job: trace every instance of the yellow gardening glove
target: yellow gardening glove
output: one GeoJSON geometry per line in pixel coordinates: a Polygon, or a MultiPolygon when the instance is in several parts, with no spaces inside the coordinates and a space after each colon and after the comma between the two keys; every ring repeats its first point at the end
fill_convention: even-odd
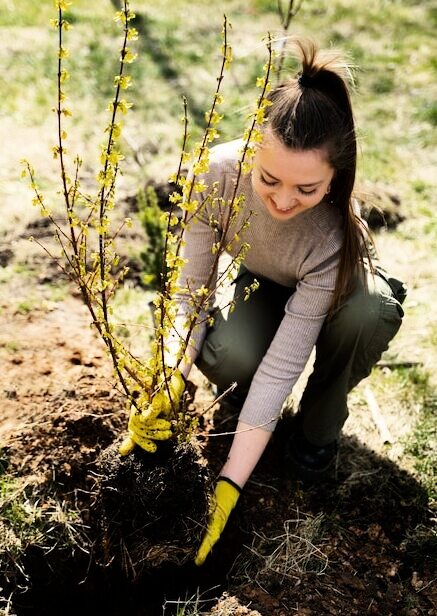
{"type": "Polygon", "coordinates": [[[154,419],[146,418],[133,407],[131,411],[128,425],[129,435],[122,443],[119,448],[119,453],[123,456],[127,455],[134,449],[135,445],[139,445],[143,449],[148,452],[152,453],[157,450],[157,444],[153,441],[163,441],[172,437],[171,422],[164,419],[152,418],[154,419]]]}
{"type": "Polygon", "coordinates": [[[178,408],[185,386],[185,381],[179,370],[175,370],[168,382],[168,389],[164,383],[161,388],[153,397],[150,403],[146,409],[140,413],[135,407],[132,407],[128,424],[129,436],[124,440],[119,448],[119,453],[123,456],[128,455],[137,444],[146,451],[152,453],[157,450],[157,444],[153,441],[161,441],[169,439],[172,435],[171,424],[169,420],[164,418],[169,416],[172,410],[178,408]]]}
{"type": "Polygon", "coordinates": [[[153,396],[149,407],[144,414],[145,416],[156,417],[159,415],[166,417],[172,413],[173,409],[178,409],[182,395],[185,389],[186,382],[181,372],[176,368],[167,380],[167,384],[163,382],[158,392],[153,396]]]}
{"type": "Polygon", "coordinates": [[[213,507],[211,511],[206,533],[204,537],[195,559],[195,564],[199,566],[203,564],[206,558],[220,537],[229,517],[237,502],[241,492],[239,486],[230,480],[224,477],[220,477],[217,483],[215,490],[213,507]]]}

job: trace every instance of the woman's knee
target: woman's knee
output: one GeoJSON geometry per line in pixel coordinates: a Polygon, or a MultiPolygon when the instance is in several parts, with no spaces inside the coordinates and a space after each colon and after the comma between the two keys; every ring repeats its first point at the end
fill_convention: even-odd
{"type": "Polygon", "coordinates": [[[206,377],[221,388],[225,388],[229,387],[231,383],[236,382],[238,387],[243,390],[248,389],[261,359],[255,349],[251,349],[243,346],[234,344],[229,340],[216,341],[207,337],[204,343],[200,354],[196,362],[197,366],[206,377]]]}

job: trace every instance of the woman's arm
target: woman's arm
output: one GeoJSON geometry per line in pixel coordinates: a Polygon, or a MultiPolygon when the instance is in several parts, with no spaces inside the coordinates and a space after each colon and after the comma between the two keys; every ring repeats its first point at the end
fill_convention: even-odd
{"type": "Polygon", "coordinates": [[[202,565],[210,552],[220,537],[231,513],[237,503],[242,488],[250,476],[262,454],[272,434],[260,428],[254,428],[248,424],[239,422],[237,428],[227,461],[222,470],[215,489],[212,509],[204,537],[196,556],[195,561],[196,565],[202,565]]]}
{"type": "Polygon", "coordinates": [[[239,486],[243,488],[262,455],[273,433],[260,428],[255,428],[243,422],[239,422],[227,460],[221,471],[220,475],[230,479],[239,486]]]}

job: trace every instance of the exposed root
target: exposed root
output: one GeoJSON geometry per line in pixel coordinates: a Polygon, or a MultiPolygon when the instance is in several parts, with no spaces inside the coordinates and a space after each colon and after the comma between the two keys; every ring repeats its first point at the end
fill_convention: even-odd
{"type": "Polygon", "coordinates": [[[128,577],[136,578],[142,571],[168,563],[182,564],[194,556],[194,551],[200,540],[208,509],[208,481],[206,468],[201,464],[199,456],[191,445],[175,445],[170,443],[163,445],[155,455],[148,454],[138,448],[129,456],[121,459],[115,445],[105,451],[99,462],[98,493],[96,503],[100,537],[96,547],[98,559],[105,565],[117,560],[128,577]]]}

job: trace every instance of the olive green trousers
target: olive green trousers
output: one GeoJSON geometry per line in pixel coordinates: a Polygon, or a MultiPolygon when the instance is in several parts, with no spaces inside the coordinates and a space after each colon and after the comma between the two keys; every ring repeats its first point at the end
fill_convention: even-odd
{"type": "MultiPolygon", "coordinates": [[[[348,415],[347,398],[348,392],[367,376],[400,327],[403,315],[401,303],[405,297],[405,288],[401,282],[386,275],[383,271],[379,269],[376,275],[367,274],[367,285],[358,277],[353,291],[330,319],[326,319],[317,340],[314,368],[310,376],[300,403],[300,409],[305,437],[314,445],[323,446],[336,440],[348,415]]],[[[260,288],[253,293],[248,301],[244,301],[244,289],[254,280],[254,276],[243,267],[234,282],[236,307],[225,319],[218,309],[214,315],[214,324],[209,328],[196,364],[209,380],[220,388],[228,388],[235,380],[242,395],[247,393],[252,379],[270,344],[284,315],[284,306],[294,290],[265,279],[256,278],[260,281],[260,288]]]]}

